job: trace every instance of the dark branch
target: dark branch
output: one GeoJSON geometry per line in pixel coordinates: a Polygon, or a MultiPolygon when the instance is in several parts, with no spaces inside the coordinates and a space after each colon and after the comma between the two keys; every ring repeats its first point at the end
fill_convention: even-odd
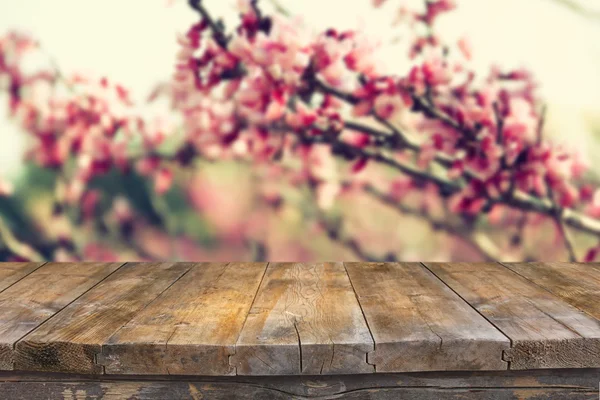
{"type": "Polygon", "coordinates": [[[464,224],[458,225],[452,224],[445,220],[437,219],[433,217],[423,210],[414,209],[400,203],[393,198],[380,191],[371,185],[365,186],[365,192],[369,194],[381,202],[391,207],[400,213],[406,215],[414,216],[422,219],[431,226],[432,229],[444,232],[457,237],[461,239],[475,250],[487,261],[499,261],[501,258],[501,253],[492,240],[484,234],[480,232],[475,232],[464,224]]]}
{"type": "MultiPolygon", "coordinates": [[[[365,158],[387,165],[419,181],[435,183],[439,188],[442,194],[447,196],[459,192],[463,187],[463,182],[450,181],[446,179],[397,161],[393,155],[386,154],[385,150],[408,149],[419,152],[419,146],[408,141],[403,134],[388,121],[378,119],[378,122],[386,126],[391,131],[385,132],[351,122],[346,122],[345,126],[349,129],[358,130],[382,140],[386,145],[373,150],[354,147],[337,139],[336,134],[326,132],[318,136],[310,136],[299,134],[302,143],[326,143],[331,145],[334,153],[350,159],[365,158]],[[388,141],[388,137],[397,138],[393,142],[388,141]]],[[[500,198],[489,198],[489,205],[499,204],[509,206],[526,212],[530,211],[556,218],[556,208],[551,200],[533,196],[516,190],[511,190],[508,194],[500,198]]],[[[433,103],[413,94],[413,111],[422,113],[429,118],[433,119],[464,134],[469,140],[475,140],[476,132],[464,126],[436,107],[433,103]]],[[[600,236],[600,221],[590,218],[571,209],[562,209],[559,219],[565,224],[581,231],[600,236]]],[[[360,99],[353,95],[328,86],[318,80],[312,72],[308,78],[313,89],[333,96],[344,101],[349,104],[355,105],[359,103],[360,99]]],[[[222,46],[226,46],[228,41],[221,26],[214,21],[203,6],[200,0],[189,0],[190,5],[201,14],[213,31],[215,38],[222,46]]],[[[451,166],[453,160],[445,156],[437,155],[435,161],[445,167],[451,166]]],[[[477,179],[471,173],[465,172],[462,177],[467,180],[477,179]]],[[[543,124],[543,116],[539,124],[543,124]]],[[[252,4],[256,8],[256,1],[252,4]]]]}
{"type": "Polygon", "coordinates": [[[229,40],[225,34],[221,26],[214,20],[210,14],[203,5],[201,0],[188,0],[189,5],[200,14],[203,19],[208,25],[213,33],[215,41],[223,48],[227,48],[229,40]]]}

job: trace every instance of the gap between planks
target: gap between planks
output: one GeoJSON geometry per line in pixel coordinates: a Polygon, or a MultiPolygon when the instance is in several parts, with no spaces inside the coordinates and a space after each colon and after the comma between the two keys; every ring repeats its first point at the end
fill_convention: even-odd
{"type": "Polygon", "coordinates": [[[368,351],[373,349],[373,342],[346,272],[342,263],[271,263],[268,267],[236,344],[236,354],[232,359],[239,375],[271,375],[368,373],[374,372],[374,367],[366,363],[368,351]]]}
{"type": "MultiPolygon", "coordinates": [[[[497,326],[486,316],[482,313],[475,307],[472,305],[456,291],[443,280],[424,263],[422,261],[420,264],[430,272],[441,282],[453,292],[467,304],[476,312],[483,318],[492,326],[495,328],[504,336],[509,340],[511,349],[513,346],[513,340],[504,332],[497,326]]],[[[507,361],[505,355],[505,351],[503,351],[502,356],[502,360],[507,363],[507,370],[511,370],[511,361],[507,361]]]]}
{"type": "MultiPolygon", "coordinates": [[[[39,263],[24,263],[27,264],[38,264],[37,266],[33,266],[30,268],[26,268],[25,273],[20,274],[16,273],[16,275],[21,275],[15,278],[11,276],[6,277],[0,281],[0,293],[8,289],[21,280],[45,265],[48,262],[43,262],[39,263]]],[[[15,264],[24,264],[22,263],[0,263],[0,268],[6,265],[15,264]]]]}
{"type": "MultiPolygon", "coordinates": [[[[353,297],[360,311],[360,316],[363,320],[358,323],[364,323],[370,339],[371,352],[368,351],[364,353],[364,362],[373,368],[372,372],[376,372],[376,363],[372,362],[369,357],[369,353],[376,354],[376,350],[375,345],[377,342],[374,338],[372,330],[369,326],[368,319],[365,314],[365,310],[360,300],[351,277],[347,270],[347,266],[342,264],[343,268],[339,272],[343,272],[342,280],[346,279],[353,297]]],[[[263,270],[259,284],[254,293],[252,301],[249,310],[246,314],[241,328],[237,335],[237,339],[233,347],[233,353],[228,355],[227,362],[233,370],[233,374],[238,374],[238,364],[232,362],[232,359],[236,358],[240,346],[240,338],[248,322],[248,317],[252,314],[252,310],[256,303],[256,300],[263,287],[265,276],[274,268],[272,264],[266,264],[263,270]]],[[[300,333],[298,329],[297,321],[294,316],[293,327],[296,334],[297,341],[299,369],[301,375],[304,371],[304,364],[303,345],[300,333]]],[[[165,293],[191,271],[191,267],[161,292],[140,310],[138,310],[137,315],[154,303],[165,293]]],[[[104,374],[106,366],[102,363],[98,363],[99,356],[105,361],[105,349],[108,347],[104,344],[100,346],[100,352],[94,355],[94,360],[101,368],[104,374]]],[[[335,342],[329,337],[331,343],[332,361],[335,356],[335,342]]],[[[178,329],[176,327],[171,333],[164,346],[168,347],[170,340],[178,329]]],[[[417,270],[428,271],[423,266],[417,265],[410,267],[417,270]]],[[[128,322],[125,322],[112,336],[118,335],[118,334],[128,322]]],[[[305,268],[306,264],[300,264],[301,274],[305,268]]],[[[96,287],[108,278],[108,276],[93,286],[96,287]]],[[[346,371],[342,370],[337,372],[348,373],[357,371],[346,371]]],[[[441,341],[439,346],[443,346],[443,339],[438,335],[441,341]]],[[[338,265],[342,263],[324,263],[327,265],[331,264],[338,265]]],[[[246,371],[246,374],[253,374],[253,371],[246,371]]],[[[317,286],[322,277],[317,278],[317,286]]],[[[288,286],[283,292],[291,290],[288,286]]],[[[319,372],[323,372],[324,363],[319,372]]],[[[358,372],[366,372],[363,369],[358,372]]],[[[313,262],[310,267],[314,267],[313,262]]],[[[76,301],[74,299],[70,304],[76,301]]],[[[230,262],[225,265],[229,266],[230,262]]],[[[312,373],[316,373],[313,369],[312,373]]],[[[114,271],[110,276],[117,271],[114,271]]],[[[169,372],[167,367],[167,373],[169,372]]]]}
{"type": "Polygon", "coordinates": [[[399,262],[395,263],[346,263],[347,271],[377,347],[369,356],[369,361],[376,365],[377,372],[404,372],[446,370],[507,370],[507,365],[502,359],[502,350],[510,347],[510,341],[483,318],[420,263],[399,262]]]}
{"type": "MultiPolygon", "coordinates": [[[[141,312],[145,309],[158,299],[170,288],[187,274],[191,271],[191,268],[189,268],[181,275],[177,278],[163,290],[160,292],[158,296],[142,307],[141,312]]],[[[96,354],[94,358],[95,363],[101,368],[103,376],[105,373],[105,366],[98,362],[98,358],[99,354],[96,354]]],[[[116,334],[128,323],[126,322],[114,333],[116,334]]],[[[100,355],[102,355],[102,352],[103,346],[101,346],[100,355]]]]}
{"type": "MultiPolygon", "coordinates": [[[[262,285],[268,268],[271,263],[267,261],[266,267],[265,267],[258,286],[255,293],[248,312],[245,317],[243,322],[242,327],[239,332],[235,342],[236,346],[234,346],[234,351],[233,356],[237,352],[237,343],[248,318],[250,311],[254,305],[259,289],[262,285]]],[[[234,369],[234,375],[238,376],[237,370],[237,366],[233,365],[232,360],[232,355],[228,355],[228,361],[229,365],[234,369]]]]}
{"type": "MultiPolygon", "coordinates": [[[[549,283],[540,281],[532,282],[501,263],[425,263],[429,269],[506,335],[511,339],[511,347],[503,353],[504,360],[511,362],[510,369],[579,368],[593,368],[600,365],[600,322],[571,304],[575,299],[568,300],[564,295],[556,295],[553,290],[549,291],[541,287],[549,283]]],[[[598,307],[599,294],[598,287],[594,286],[590,295],[596,300],[588,307],[598,307]]],[[[528,273],[535,273],[534,263],[520,265],[528,273]]],[[[547,274],[544,263],[537,263],[537,268],[547,274]]],[[[594,272],[593,278],[600,282],[600,270],[594,272]]]]}
{"type": "MultiPolygon", "coordinates": [[[[374,337],[368,321],[365,314],[363,307],[359,299],[355,288],[351,278],[347,271],[346,262],[343,262],[344,269],[356,298],[358,304],[361,310],[362,315],[373,342],[373,352],[377,351],[377,343],[374,337]]],[[[369,353],[367,353],[365,362],[368,364],[373,365],[374,372],[377,372],[377,366],[369,360],[369,353]]]]}
{"type": "MultiPolygon", "coordinates": [[[[67,307],[74,301],[115,271],[121,267],[121,263],[83,263],[73,266],[77,269],[63,272],[62,267],[73,263],[46,263],[20,279],[8,288],[0,293],[0,303],[4,309],[4,316],[0,321],[0,369],[14,370],[16,345],[27,335],[43,325],[55,315],[67,307]]],[[[26,263],[19,263],[20,267],[26,270],[31,266],[26,263]]]]}
{"type": "MultiPolygon", "coordinates": [[[[16,341],[13,345],[13,350],[15,350],[17,344],[23,340],[27,336],[34,331],[40,328],[58,314],[65,309],[78,300],[79,298],[95,288],[125,265],[127,263],[121,263],[115,270],[111,272],[92,286],[86,291],[81,294],[77,297],[73,299],[44,320],[32,330],[24,335],[16,341]]],[[[35,271],[32,271],[21,279],[25,278],[35,271]]],[[[44,264],[37,268],[36,270],[40,268],[47,263],[44,264]]]]}

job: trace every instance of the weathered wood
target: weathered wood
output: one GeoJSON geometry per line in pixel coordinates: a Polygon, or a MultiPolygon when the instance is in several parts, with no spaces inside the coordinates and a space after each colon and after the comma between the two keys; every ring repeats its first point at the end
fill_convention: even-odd
{"type": "Polygon", "coordinates": [[[281,263],[269,265],[236,346],[236,354],[230,359],[240,375],[333,374],[364,373],[374,372],[373,366],[367,363],[366,354],[373,349],[373,342],[345,270],[341,263],[281,263]]]}
{"type": "Polygon", "coordinates": [[[95,285],[119,268],[121,264],[117,263],[47,263],[0,293],[0,370],[12,370],[14,366],[13,351],[16,342],[95,285]]]}
{"type": "Polygon", "coordinates": [[[375,341],[375,351],[369,354],[369,362],[375,364],[376,372],[395,372],[453,370],[507,370],[507,363],[502,360],[502,352],[510,347],[509,340],[419,263],[345,263],[351,281],[375,341]]]}
{"type": "Polygon", "coordinates": [[[0,394],[11,399],[112,399],[134,399],[145,400],[168,399],[290,399],[376,399],[381,400],[412,399],[460,399],[464,400],[485,399],[598,399],[597,383],[600,378],[600,370],[576,370],[509,371],[480,373],[468,372],[459,373],[377,374],[327,376],[251,377],[185,377],[169,376],[145,377],[101,376],[97,378],[59,374],[24,374],[0,375],[0,394]]]}
{"type": "Polygon", "coordinates": [[[267,263],[212,263],[197,265],[184,277],[163,294],[161,298],[148,307],[108,340],[99,359],[109,374],[177,374],[222,375],[235,374],[235,369],[230,366],[228,357],[235,353],[235,345],[266,268],[267,263]]]}
{"type": "Polygon", "coordinates": [[[0,292],[4,290],[20,280],[43,265],[43,263],[23,262],[5,262],[0,264],[0,292]]]}
{"type": "Polygon", "coordinates": [[[18,342],[14,353],[15,369],[34,371],[50,371],[80,373],[103,373],[102,367],[96,364],[95,358],[108,338],[136,315],[139,311],[150,303],[191,268],[192,264],[188,263],[128,263],[102,282],[79,298],[48,321],[18,342]]]}
{"type": "Polygon", "coordinates": [[[506,351],[504,357],[510,364],[510,369],[563,368],[586,368],[600,367],[600,322],[574,307],[566,303],[554,295],[507,268],[497,263],[470,264],[466,263],[426,263],[427,267],[503,332],[512,342],[512,348],[506,351]]]}
{"type": "MultiPolygon", "coordinates": [[[[204,399],[218,400],[247,399],[275,400],[308,399],[313,397],[298,397],[254,385],[235,385],[224,383],[200,384],[177,382],[9,382],[0,384],[0,389],[7,398],[14,400],[35,400],[62,399],[66,400],[87,399],[120,400],[125,399],[148,400],[179,399],[199,400],[204,399]]],[[[579,389],[570,387],[548,388],[507,388],[503,387],[491,388],[455,388],[451,387],[433,388],[370,387],[339,395],[319,398],[324,399],[362,400],[366,399],[377,400],[396,400],[400,399],[423,400],[518,400],[555,400],[559,399],[580,400],[598,400],[598,391],[590,388],[579,389]]]]}
{"type": "Polygon", "coordinates": [[[558,296],[565,301],[599,320],[600,320],[600,263],[577,263],[555,262],[534,262],[532,263],[502,263],[507,267],[538,285],[558,296]]]}
{"type": "MultiPolygon", "coordinates": [[[[327,375],[446,370],[483,370],[600,367],[600,264],[546,263],[515,264],[415,263],[347,263],[274,264],[256,263],[144,263],[127,265],[94,263],[62,264],[0,263],[0,369],[12,370],[77,372],[90,374],[133,375],[236,375],[250,378],[254,375],[327,375]]],[[[389,396],[408,396],[408,386],[400,392],[391,384],[389,396]]],[[[446,397],[445,391],[438,389],[429,389],[431,396],[446,397]]],[[[358,388],[348,398],[369,391],[358,388]]],[[[246,392],[261,397],[268,392],[246,392]]],[[[409,395],[421,396],[419,390],[409,395]]]]}

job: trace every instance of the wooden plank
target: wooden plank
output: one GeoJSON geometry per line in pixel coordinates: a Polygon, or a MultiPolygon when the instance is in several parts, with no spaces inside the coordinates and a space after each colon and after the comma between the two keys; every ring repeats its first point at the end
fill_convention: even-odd
{"type": "MultiPolygon", "coordinates": [[[[275,391],[261,386],[246,384],[213,383],[201,384],[157,381],[153,382],[140,381],[136,382],[109,382],[89,381],[87,382],[12,382],[0,383],[0,390],[10,400],[87,399],[120,400],[124,399],[151,400],[177,399],[244,400],[264,399],[273,400],[306,399],[310,397],[291,397],[287,393],[275,391]]],[[[395,387],[370,387],[329,397],[341,400],[395,400],[400,399],[423,400],[516,400],[552,400],[561,399],[584,400],[598,400],[598,390],[593,388],[560,387],[506,388],[469,388],[437,387],[433,388],[413,387],[395,387]]]]}
{"type": "Polygon", "coordinates": [[[108,338],[130,320],[142,309],[154,300],[192,267],[191,263],[128,263],[108,278],[64,309],[47,322],[17,343],[15,354],[15,368],[20,370],[68,372],[75,373],[103,373],[102,367],[96,364],[95,358],[108,338]]]}
{"type": "Polygon", "coordinates": [[[467,263],[426,263],[427,267],[496,326],[512,340],[512,349],[505,351],[505,359],[510,362],[510,369],[561,368],[591,368],[600,366],[600,322],[498,263],[471,264],[467,263]]]}
{"type": "Polygon", "coordinates": [[[23,262],[2,262],[0,265],[0,292],[9,287],[34,271],[43,265],[43,263],[23,262]]]}
{"type": "Polygon", "coordinates": [[[16,342],[70,303],[120,267],[121,263],[47,263],[0,293],[0,358],[0,370],[12,370],[14,366],[13,349],[16,342]]]}
{"type": "Polygon", "coordinates": [[[535,262],[531,263],[503,263],[505,266],[556,295],[565,301],[599,320],[600,320],[600,263],[577,263],[555,262],[535,262]]]}
{"type": "Polygon", "coordinates": [[[484,373],[464,372],[460,373],[434,372],[415,374],[373,374],[328,376],[242,377],[117,376],[99,376],[94,378],[64,374],[15,374],[0,376],[0,392],[4,398],[13,400],[62,399],[136,399],[140,400],[193,399],[227,400],[232,399],[359,399],[386,400],[409,399],[417,400],[444,399],[468,400],[483,399],[507,400],[524,399],[538,400],[543,399],[598,399],[598,388],[599,370],[571,370],[496,371],[484,373]]]}
{"type": "Polygon", "coordinates": [[[196,266],[157,300],[108,340],[99,359],[108,374],[135,374],[222,375],[235,374],[235,369],[229,365],[229,356],[235,353],[235,344],[266,268],[267,263],[210,263],[196,266]]]}
{"type": "Polygon", "coordinates": [[[236,354],[231,357],[232,364],[236,366],[238,375],[339,374],[375,372],[373,366],[368,364],[366,358],[367,352],[373,350],[373,342],[342,263],[280,263],[269,265],[236,346],[236,354]]]}
{"type": "Polygon", "coordinates": [[[369,362],[375,364],[376,372],[397,372],[451,370],[507,370],[507,363],[502,360],[502,352],[510,347],[509,340],[419,263],[345,263],[349,276],[357,295],[375,342],[375,351],[369,354],[369,362]]]}

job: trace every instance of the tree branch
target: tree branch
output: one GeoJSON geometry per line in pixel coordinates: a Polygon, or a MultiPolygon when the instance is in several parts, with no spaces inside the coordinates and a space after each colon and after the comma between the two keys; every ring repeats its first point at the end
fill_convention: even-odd
{"type": "Polygon", "coordinates": [[[188,0],[189,5],[200,14],[203,19],[208,25],[212,31],[216,42],[223,48],[226,49],[230,38],[227,38],[221,26],[214,20],[210,14],[206,9],[202,3],[202,0],[188,0]]]}
{"type": "MultiPolygon", "coordinates": [[[[331,145],[334,152],[351,159],[359,157],[369,159],[389,166],[417,180],[435,183],[444,195],[450,195],[458,192],[463,189],[464,184],[446,179],[397,161],[393,156],[380,149],[374,150],[354,147],[337,139],[331,134],[324,133],[320,136],[301,136],[301,141],[305,143],[327,143],[331,145]]],[[[526,211],[531,211],[552,217],[556,217],[556,208],[552,202],[548,200],[517,191],[512,191],[501,198],[489,199],[489,205],[499,204],[526,211]]],[[[413,111],[423,113],[426,117],[439,121],[443,124],[462,133],[468,138],[474,140],[476,133],[437,108],[434,103],[413,93],[413,111]]],[[[408,142],[402,133],[386,120],[377,120],[391,130],[384,132],[363,126],[359,124],[347,122],[346,128],[359,130],[383,140],[394,136],[400,138],[399,143],[394,149],[405,148],[415,151],[420,151],[419,146],[408,142]]],[[[578,230],[600,236],[600,221],[590,218],[571,209],[563,209],[560,215],[561,222],[578,230]]],[[[330,87],[314,77],[309,77],[312,84],[315,89],[353,105],[358,104],[361,100],[352,94],[343,92],[335,88],[330,87]]],[[[221,45],[226,46],[228,40],[225,36],[221,26],[212,20],[200,0],[189,0],[190,5],[199,12],[213,30],[216,39],[221,45]]],[[[437,156],[435,161],[446,167],[451,166],[453,159],[443,156],[437,156]]],[[[477,178],[468,172],[462,175],[467,180],[477,178]]],[[[555,0],[573,7],[572,0],[555,0]]]]}
{"type": "Polygon", "coordinates": [[[398,258],[391,252],[384,257],[378,257],[366,251],[355,238],[345,235],[342,232],[341,226],[336,226],[328,222],[323,218],[319,218],[318,220],[325,229],[328,237],[333,241],[336,242],[352,251],[360,260],[370,262],[397,262],[398,258]]]}
{"type": "MultiPolygon", "coordinates": [[[[523,192],[513,191],[509,196],[499,199],[490,199],[491,204],[501,204],[506,205],[526,211],[531,211],[553,217],[556,212],[552,203],[546,199],[537,198],[523,192]]],[[[564,209],[561,214],[561,219],[565,224],[582,231],[600,237],[600,221],[590,218],[571,209],[564,209]]],[[[431,117],[439,120],[460,131],[462,129],[458,124],[454,122],[446,115],[431,108],[422,100],[415,96],[415,98],[420,107],[426,110],[427,114],[431,117]]],[[[320,88],[342,100],[347,101],[351,104],[355,104],[359,100],[350,94],[346,94],[320,83],[320,88]]],[[[435,179],[431,181],[437,184],[442,183],[440,187],[450,190],[453,194],[461,189],[459,185],[448,185],[444,182],[435,179]]],[[[431,177],[421,171],[413,174],[413,171],[396,168],[409,175],[425,179],[431,177]]],[[[447,158],[438,159],[436,156],[436,161],[445,166],[449,166],[452,161],[447,158]]],[[[388,164],[394,166],[392,162],[388,164]]]]}
{"type": "Polygon", "coordinates": [[[497,261],[501,260],[501,252],[490,238],[486,235],[480,232],[475,232],[463,225],[459,226],[452,225],[446,221],[436,219],[423,210],[414,209],[400,203],[390,196],[378,190],[370,185],[365,186],[365,192],[384,204],[388,205],[402,214],[413,216],[423,219],[427,223],[435,230],[439,230],[451,235],[457,236],[479,253],[486,261],[497,261]]]}
{"type": "Polygon", "coordinates": [[[569,256],[569,261],[573,262],[577,262],[576,254],[572,243],[565,228],[564,223],[562,218],[563,210],[557,203],[552,189],[548,184],[548,189],[549,197],[552,203],[554,211],[553,217],[560,233],[569,256]]]}

